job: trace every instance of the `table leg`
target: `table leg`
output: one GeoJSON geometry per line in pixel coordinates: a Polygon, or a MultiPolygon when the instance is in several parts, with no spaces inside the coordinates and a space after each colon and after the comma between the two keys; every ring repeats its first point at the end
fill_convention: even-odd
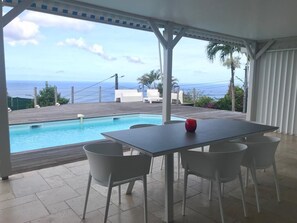
{"type": "Polygon", "coordinates": [[[174,172],[174,163],[173,154],[169,154],[165,156],[165,213],[164,220],[166,223],[173,222],[173,206],[174,202],[173,196],[173,192],[174,172]]]}
{"type": "Polygon", "coordinates": [[[131,195],[135,182],[136,181],[132,181],[130,182],[129,183],[126,191],[126,195],[131,195]]]}

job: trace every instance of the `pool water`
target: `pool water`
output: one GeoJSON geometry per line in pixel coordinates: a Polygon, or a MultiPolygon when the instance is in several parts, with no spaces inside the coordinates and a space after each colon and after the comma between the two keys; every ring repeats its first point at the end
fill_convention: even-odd
{"type": "MultiPolygon", "coordinates": [[[[31,150],[77,143],[85,142],[105,138],[99,133],[127,129],[132,125],[139,124],[151,124],[162,125],[162,115],[154,115],[138,114],[136,115],[113,116],[109,117],[97,118],[83,119],[83,123],[78,119],[65,121],[49,122],[15,125],[10,125],[10,141],[11,153],[28,151],[31,150]]],[[[183,119],[172,117],[172,120],[183,120],[183,119]]]]}

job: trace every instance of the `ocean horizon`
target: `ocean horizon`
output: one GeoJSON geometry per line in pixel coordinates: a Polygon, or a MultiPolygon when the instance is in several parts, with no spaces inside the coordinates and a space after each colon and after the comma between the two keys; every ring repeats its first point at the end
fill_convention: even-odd
{"type": "MultiPolygon", "coordinates": [[[[87,82],[65,81],[48,81],[49,86],[56,86],[58,92],[61,96],[66,98],[71,99],[71,92],[72,86],[74,89],[74,103],[80,103],[99,102],[99,88],[101,88],[101,102],[109,102],[114,101],[114,97],[115,83],[113,82],[87,82]]],[[[180,90],[182,90],[186,93],[193,92],[194,88],[198,94],[207,96],[215,98],[219,98],[224,97],[228,89],[229,82],[216,82],[214,83],[179,83],[180,90]]],[[[44,88],[46,81],[39,81],[7,80],[7,91],[9,96],[14,97],[29,98],[33,98],[34,93],[34,89],[36,86],[38,92],[44,88]]],[[[119,82],[119,89],[137,89],[141,92],[140,85],[136,82],[119,82]]]]}

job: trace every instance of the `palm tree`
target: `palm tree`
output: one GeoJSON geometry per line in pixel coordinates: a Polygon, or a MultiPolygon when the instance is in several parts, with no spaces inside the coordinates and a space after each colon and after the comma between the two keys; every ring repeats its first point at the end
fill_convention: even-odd
{"type": "Polygon", "coordinates": [[[240,47],[236,46],[227,45],[219,43],[213,42],[209,42],[209,43],[206,48],[207,56],[210,61],[213,61],[216,56],[217,53],[220,53],[220,60],[225,64],[222,64],[226,66],[231,69],[230,89],[231,93],[232,111],[235,111],[235,93],[234,82],[235,68],[241,67],[240,66],[239,57],[233,57],[234,52],[240,52],[240,47]]]}
{"type": "MultiPolygon", "coordinates": [[[[149,89],[158,89],[159,92],[162,96],[163,92],[163,74],[161,74],[160,70],[151,70],[150,72],[142,75],[141,77],[137,78],[138,83],[143,86],[141,87],[145,86],[149,89]]],[[[179,79],[172,77],[172,81],[171,88],[173,88],[178,86],[178,80],[179,79]]]]}
{"type": "Polygon", "coordinates": [[[144,86],[145,86],[150,89],[152,88],[156,88],[157,86],[156,80],[157,81],[161,80],[161,75],[160,70],[152,70],[148,73],[144,74],[140,77],[137,79],[138,83],[144,86]]]}
{"type": "MultiPolygon", "coordinates": [[[[180,86],[178,84],[178,79],[172,76],[171,86],[171,90],[172,89],[180,86]]],[[[163,95],[163,81],[162,82],[159,82],[157,86],[157,88],[161,96],[163,95]]],[[[163,79],[163,78],[162,76],[162,81],[163,79]]]]}

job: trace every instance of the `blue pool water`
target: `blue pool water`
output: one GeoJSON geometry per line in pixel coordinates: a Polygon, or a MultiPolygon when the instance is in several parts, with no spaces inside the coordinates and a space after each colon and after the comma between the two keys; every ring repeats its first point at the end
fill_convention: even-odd
{"type": "MultiPolygon", "coordinates": [[[[10,127],[10,139],[11,151],[12,153],[44,148],[78,143],[101,139],[105,138],[99,133],[127,129],[132,125],[145,123],[150,124],[155,124],[159,125],[162,124],[162,117],[159,115],[149,115],[139,114],[137,115],[129,115],[86,119],[81,123],[79,119],[73,120],[52,122],[36,123],[32,124],[12,125],[10,127]]],[[[173,121],[180,118],[172,117],[173,121]]]]}

